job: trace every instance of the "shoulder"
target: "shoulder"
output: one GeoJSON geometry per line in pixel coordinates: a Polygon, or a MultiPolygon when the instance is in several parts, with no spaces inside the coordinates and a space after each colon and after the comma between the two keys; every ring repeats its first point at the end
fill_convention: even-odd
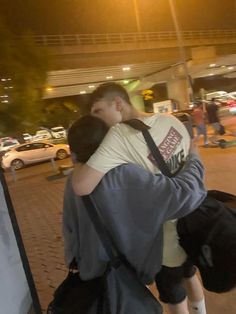
{"type": "Polygon", "coordinates": [[[130,132],[130,127],[127,125],[123,123],[117,123],[117,124],[111,127],[110,128],[108,132],[108,136],[123,136],[124,133],[129,132],[130,132]]]}
{"type": "Polygon", "coordinates": [[[123,188],[129,186],[137,186],[137,182],[144,181],[145,181],[148,176],[153,176],[152,174],[139,166],[134,164],[123,164],[109,171],[104,177],[102,181],[103,185],[109,185],[110,188],[119,188],[119,187],[123,188]]]}
{"type": "Polygon", "coordinates": [[[111,127],[110,128],[104,138],[102,142],[99,147],[103,147],[112,144],[110,143],[114,143],[114,140],[121,142],[123,142],[124,133],[126,132],[126,131],[123,124],[121,123],[117,123],[117,124],[111,127]]]}
{"type": "Polygon", "coordinates": [[[175,123],[179,123],[179,121],[174,115],[170,114],[161,113],[157,113],[151,116],[142,118],[141,120],[146,124],[152,127],[152,126],[159,125],[161,123],[169,123],[173,124],[175,123]]]}

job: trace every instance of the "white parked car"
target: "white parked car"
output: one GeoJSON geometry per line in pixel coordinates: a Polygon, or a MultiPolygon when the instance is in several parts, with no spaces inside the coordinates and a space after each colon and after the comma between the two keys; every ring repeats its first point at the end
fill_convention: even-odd
{"type": "Polygon", "coordinates": [[[53,138],[57,138],[55,139],[62,138],[66,138],[66,129],[65,131],[64,127],[60,126],[56,127],[51,128],[53,138]]]}
{"type": "Polygon", "coordinates": [[[6,153],[2,158],[2,167],[6,169],[7,168],[13,167],[16,169],[21,169],[26,165],[36,163],[42,161],[49,160],[53,158],[59,159],[63,159],[69,156],[70,154],[69,146],[66,144],[57,144],[55,145],[50,143],[44,142],[30,142],[32,143],[27,143],[17,146],[6,153]]]}
{"type": "Polygon", "coordinates": [[[47,130],[39,130],[39,132],[38,130],[33,138],[33,140],[41,140],[50,139],[52,138],[52,134],[47,130]]]}
{"type": "Polygon", "coordinates": [[[28,133],[23,133],[22,135],[25,142],[31,141],[33,138],[33,136],[28,133]]]}
{"type": "Polygon", "coordinates": [[[0,152],[4,152],[15,146],[21,144],[17,141],[19,140],[13,139],[6,139],[8,140],[1,141],[0,144],[0,152]]]}

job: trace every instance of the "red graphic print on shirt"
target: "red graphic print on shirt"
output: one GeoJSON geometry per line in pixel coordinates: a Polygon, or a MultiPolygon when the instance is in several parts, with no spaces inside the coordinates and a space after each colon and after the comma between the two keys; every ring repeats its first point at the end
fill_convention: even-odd
{"type": "MultiPolygon", "coordinates": [[[[175,128],[171,127],[165,138],[163,140],[159,145],[158,147],[162,156],[167,163],[170,168],[171,171],[176,171],[179,166],[182,162],[184,158],[184,155],[182,150],[175,156],[174,154],[177,148],[180,144],[183,138],[182,136],[175,128]]],[[[148,157],[151,162],[156,163],[154,158],[153,157],[150,153],[148,157]]]]}
{"type": "Polygon", "coordinates": [[[175,128],[171,127],[167,135],[164,139],[159,145],[158,147],[165,161],[167,161],[174,153],[176,149],[181,142],[182,138],[182,136],[175,128]]]}

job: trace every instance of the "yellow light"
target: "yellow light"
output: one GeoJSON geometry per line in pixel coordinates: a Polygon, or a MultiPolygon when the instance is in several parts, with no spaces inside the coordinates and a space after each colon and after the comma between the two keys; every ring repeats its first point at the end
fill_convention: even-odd
{"type": "Polygon", "coordinates": [[[123,80],[123,84],[125,84],[125,85],[129,83],[131,81],[127,80],[123,80]]]}
{"type": "Polygon", "coordinates": [[[122,70],[125,71],[129,71],[130,69],[130,67],[126,66],[128,67],[123,67],[122,70]]]}
{"type": "Polygon", "coordinates": [[[51,87],[47,87],[46,90],[47,91],[49,92],[53,90],[53,88],[51,87]]]}

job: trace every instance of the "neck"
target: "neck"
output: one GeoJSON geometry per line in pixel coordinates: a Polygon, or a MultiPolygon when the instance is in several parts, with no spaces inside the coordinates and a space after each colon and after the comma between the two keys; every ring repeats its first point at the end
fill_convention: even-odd
{"type": "Polygon", "coordinates": [[[132,119],[137,119],[153,115],[152,113],[148,113],[140,111],[139,111],[131,105],[130,105],[123,108],[122,113],[122,120],[124,121],[132,119]]]}

